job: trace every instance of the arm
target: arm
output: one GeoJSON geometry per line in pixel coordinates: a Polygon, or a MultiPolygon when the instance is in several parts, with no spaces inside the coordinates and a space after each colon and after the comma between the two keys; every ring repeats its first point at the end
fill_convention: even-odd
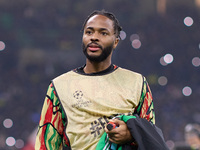
{"type": "Polygon", "coordinates": [[[125,149],[152,150],[169,150],[168,146],[166,144],[161,130],[155,125],[143,118],[138,117],[138,115],[131,116],[122,115],[119,119],[112,120],[118,127],[119,128],[115,128],[110,131],[109,132],[106,128],[105,130],[108,135],[109,139],[112,143],[121,144],[123,144],[121,149],[125,149]],[[136,142],[131,142],[134,141],[136,142]]]}
{"type": "Polygon", "coordinates": [[[134,113],[135,115],[131,117],[132,116],[124,116],[119,120],[114,120],[112,121],[120,126],[110,131],[109,132],[106,128],[105,130],[108,135],[109,139],[111,142],[119,144],[128,143],[134,139],[135,143],[127,144],[123,145],[123,147],[127,146],[132,148],[133,149],[137,148],[139,150],[145,149],[148,150],[156,149],[169,150],[165,142],[162,132],[155,124],[155,116],[153,102],[151,92],[147,82],[145,78],[144,79],[141,97],[138,105],[136,108],[134,113]],[[125,122],[121,122],[122,119],[125,122]],[[133,146],[135,145],[136,147],[133,146]]]}
{"type": "Polygon", "coordinates": [[[118,127],[113,129],[109,131],[106,126],[105,131],[108,135],[109,139],[112,143],[120,144],[124,144],[128,142],[132,142],[133,140],[132,136],[125,122],[121,120],[115,119],[114,119],[111,121],[117,125],[115,126],[119,126],[118,127]]]}
{"type": "MultiPolygon", "coordinates": [[[[140,100],[139,99],[139,103],[135,109],[134,115],[135,114],[137,114],[140,118],[144,118],[150,122],[154,124],[155,124],[155,116],[153,102],[152,95],[148,84],[145,78],[143,76],[143,83],[140,100]]],[[[108,135],[110,139],[109,140],[114,143],[119,144],[126,143],[132,141],[133,139],[131,135],[130,131],[129,131],[126,123],[120,120],[114,119],[116,120],[112,120],[112,122],[116,123],[119,127],[110,131],[106,128],[105,127],[105,131],[108,135]]]]}
{"type": "Polygon", "coordinates": [[[37,136],[36,139],[35,150],[58,150],[62,149],[62,146],[69,146],[69,143],[66,136],[64,132],[66,124],[66,118],[63,110],[61,105],[54,88],[52,82],[48,88],[41,114],[38,130],[37,136]],[[65,141],[64,143],[63,145],[63,141],[65,141]]]}
{"type": "Polygon", "coordinates": [[[150,122],[154,124],[155,124],[155,115],[153,101],[152,94],[149,86],[144,76],[143,78],[143,86],[142,88],[140,100],[138,105],[135,109],[134,115],[135,114],[137,114],[140,118],[144,118],[150,122]]]}

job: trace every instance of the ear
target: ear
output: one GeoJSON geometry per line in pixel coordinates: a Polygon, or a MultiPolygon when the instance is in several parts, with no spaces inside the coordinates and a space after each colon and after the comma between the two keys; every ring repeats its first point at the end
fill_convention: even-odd
{"type": "Polygon", "coordinates": [[[113,48],[115,49],[117,46],[119,42],[119,38],[116,38],[114,42],[114,44],[113,48]]]}

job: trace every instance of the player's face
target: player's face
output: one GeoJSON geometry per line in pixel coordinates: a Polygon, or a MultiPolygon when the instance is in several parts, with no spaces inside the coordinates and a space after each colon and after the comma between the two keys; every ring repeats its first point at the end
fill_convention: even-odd
{"type": "Polygon", "coordinates": [[[90,61],[99,62],[103,61],[107,59],[111,59],[112,51],[117,45],[119,40],[117,39],[115,34],[113,25],[113,21],[106,17],[102,15],[95,15],[88,20],[85,26],[82,40],[83,42],[83,51],[86,56],[90,61]]]}
{"type": "Polygon", "coordinates": [[[200,140],[198,136],[196,135],[191,135],[189,136],[190,135],[186,136],[186,140],[189,145],[195,148],[200,148],[200,140]]]}

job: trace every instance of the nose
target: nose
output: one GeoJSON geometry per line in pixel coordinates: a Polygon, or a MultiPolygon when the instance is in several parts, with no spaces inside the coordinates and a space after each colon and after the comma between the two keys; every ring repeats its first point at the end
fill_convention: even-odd
{"type": "Polygon", "coordinates": [[[91,41],[99,41],[99,38],[98,33],[94,32],[96,33],[93,33],[91,37],[91,41]]]}

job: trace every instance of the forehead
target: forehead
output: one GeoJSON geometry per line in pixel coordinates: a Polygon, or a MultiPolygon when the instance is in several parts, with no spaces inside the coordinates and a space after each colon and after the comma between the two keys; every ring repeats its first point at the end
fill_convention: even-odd
{"type": "Polygon", "coordinates": [[[102,15],[95,15],[90,18],[89,19],[86,24],[85,27],[85,29],[90,27],[91,29],[91,27],[94,28],[104,28],[108,30],[114,30],[113,25],[113,21],[107,17],[102,15]]]}

